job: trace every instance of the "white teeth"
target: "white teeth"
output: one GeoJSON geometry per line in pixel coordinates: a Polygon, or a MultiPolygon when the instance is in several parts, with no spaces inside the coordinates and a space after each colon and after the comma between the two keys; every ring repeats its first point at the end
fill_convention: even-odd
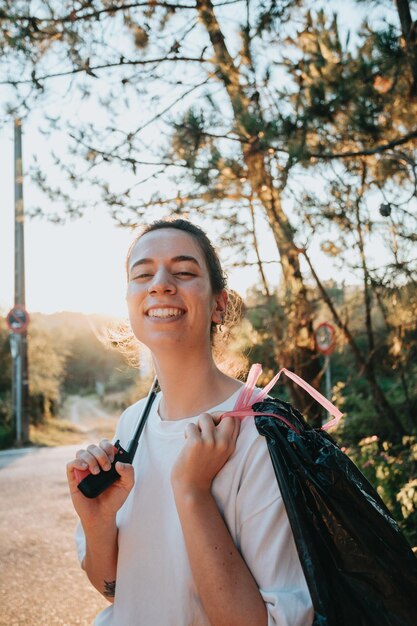
{"type": "Polygon", "coordinates": [[[165,318],[170,317],[178,316],[183,314],[184,313],[181,309],[173,308],[156,308],[154,309],[150,309],[147,314],[151,317],[165,318]]]}

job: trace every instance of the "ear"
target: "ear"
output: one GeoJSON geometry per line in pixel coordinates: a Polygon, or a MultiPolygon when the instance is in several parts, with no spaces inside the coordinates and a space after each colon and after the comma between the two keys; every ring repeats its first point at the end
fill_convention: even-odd
{"type": "Polygon", "coordinates": [[[220,324],[224,321],[224,317],[226,312],[228,297],[227,291],[224,288],[220,293],[214,296],[215,300],[212,316],[212,321],[216,324],[220,324]]]}

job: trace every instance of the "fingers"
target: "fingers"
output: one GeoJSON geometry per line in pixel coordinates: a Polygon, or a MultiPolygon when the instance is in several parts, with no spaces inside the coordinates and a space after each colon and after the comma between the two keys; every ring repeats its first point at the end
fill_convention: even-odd
{"type": "Polygon", "coordinates": [[[112,463],[114,459],[116,449],[112,442],[107,439],[103,439],[99,444],[107,454],[110,461],[112,463]]]}
{"type": "Polygon", "coordinates": [[[101,469],[105,471],[109,470],[114,459],[114,447],[112,443],[106,439],[101,441],[99,445],[91,444],[85,449],[79,450],[76,454],[76,460],[73,462],[74,468],[81,469],[87,469],[93,474],[98,474],[101,469]]]}
{"type": "Polygon", "coordinates": [[[75,474],[74,470],[78,469],[82,471],[86,469],[86,464],[77,459],[66,464],[66,470],[67,478],[71,493],[75,491],[78,483],[78,480],[75,474]]]}
{"type": "Polygon", "coordinates": [[[205,413],[200,415],[196,423],[190,423],[186,425],[184,432],[186,439],[193,441],[203,441],[209,443],[209,444],[214,443],[214,432],[215,426],[212,415],[208,413],[205,413]]]}
{"type": "Polygon", "coordinates": [[[221,411],[218,411],[208,414],[211,415],[213,422],[217,425],[220,423],[223,412],[221,411]]]}
{"type": "MultiPolygon", "coordinates": [[[[189,490],[193,492],[209,493],[213,480],[234,452],[240,424],[238,419],[227,417],[216,425],[211,414],[206,413],[199,416],[196,423],[191,422],[186,425],[184,432],[186,441],[173,467],[171,475],[171,482],[175,491],[182,494],[189,490]]],[[[213,416],[218,420],[219,416],[213,416]]]]}
{"type": "Polygon", "coordinates": [[[187,440],[196,442],[201,440],[201,431],[197,424],[191,423],[190,423],[185,426],[184,435],[187,440]]]}
{"type": "Polygon", "coordinates": [[[220,420],[221,412],[214,414],[205,413],[200,415],[196,424],[190,423],[186,426],[184,434],[186,438],[191,442],[201,442],[213,446],[218,443],[223,448],[231,446],[233,451],[240,429],[240,421],[239,419],[228,416],[220,420]]]}
{"type": "Polygon", "coordinates": [[[219,424],[216,428],[217,433],[222,436],[229,438],[235,443],[240,430],[240,419],[228,416],[221,420],[219,424]]]}
{"type": "Polygon", "coordinates": [[[118,461],[115,466],[116,471],[120,474],[120,480],[116,482],[116,486],[120,486],[124,488],[129,491],[130,491],[134,484],[134,469],[132,465],[128,463],[123,463],[118,461]]]}
{"type": "Polygon", "coordinates": [[[230,456],[234,451],[236,446],[236,442],[240,427],[239,421],[232,417],[224,417],[216,428],[216,445],[221,448],[230,456]]]}
{"type": "Polygon", "coordinates": [[[212,415],[208,413],[203,413],[205,414],[200,415],[198,419],[198,426],[201,432],[201,436],[204,441],[211,444],[215,442],[215,436],[214,432],[216,427],[215,426],[212,415]]]}

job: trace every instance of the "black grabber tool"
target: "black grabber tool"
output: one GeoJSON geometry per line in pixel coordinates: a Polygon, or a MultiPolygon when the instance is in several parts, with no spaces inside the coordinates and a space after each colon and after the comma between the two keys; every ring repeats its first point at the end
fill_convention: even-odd
{"type": "Polygon", "coordinates": [[[125,463],[132,463],[134,457],[138,446],[139,438],[143,430],[158,389],[158,382],[156,377],[153,382],[138,422],[136,430],[126,449],[123,448],[118,439],[114,445],[116,449],[115,456],[110,469],[106,471],[101,469],[100,474],[93,474],[88,470],[74,470],[75,476],[79,481],[78,488],[87,498],[94,498],[101,494],[104,490],[121,477],[117,472],[115,466],[118,461],[125,463]]]}

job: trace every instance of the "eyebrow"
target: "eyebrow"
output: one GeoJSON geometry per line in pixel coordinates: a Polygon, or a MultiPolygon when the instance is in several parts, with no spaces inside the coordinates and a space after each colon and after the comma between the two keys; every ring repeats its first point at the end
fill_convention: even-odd
{"type": "MultiPolygon", "coordinates": [[[[179,255],[172,258],[171,261],[172,263],[188,261],[193,263],[200,268],[200,264],[196,258],[192,256],[186,255],[179,255]]],[[[151,258],[142,258],[134,262],[129,271],[131,272],[135,267],[142,265],[151,264],[155,261],[151,258]]]]}

